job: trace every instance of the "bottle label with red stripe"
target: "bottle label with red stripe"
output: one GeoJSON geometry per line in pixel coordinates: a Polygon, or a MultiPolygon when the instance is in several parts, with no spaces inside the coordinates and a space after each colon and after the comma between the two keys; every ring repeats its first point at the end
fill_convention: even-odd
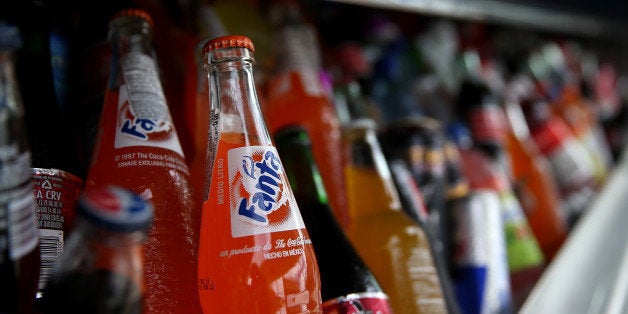
{"type": "Polygon", "coordinates": [[[323,313],[338,314],[362,314],[366,313],[373,314],[389,314],[393,313],[386,294],[382,292],[365,292],[363,293],[355,293],[323,302],[322,307],[323,313]]]}
{"type": "Polygon", "coordinates": [[[40,239],[41,263],[39,289],[43,289],[52,274],[53,268],[60,259],[64,249],[65,238],[67,237],[67,232],[73,228],[74,215],[79,196],[83,189],[83,180],[73,174],[57,169],[31,168],[33,180],[34,193],[37,211],[39,235],[40,239]]]}
{"type": "Polygon", "coordinates": [[[496,142],[500,143],[503,142],[508,126],[505,114],[498,106],[487,106],[476,109],[471,112],[469,125],[474,138],[478,142],[496,142]]]}

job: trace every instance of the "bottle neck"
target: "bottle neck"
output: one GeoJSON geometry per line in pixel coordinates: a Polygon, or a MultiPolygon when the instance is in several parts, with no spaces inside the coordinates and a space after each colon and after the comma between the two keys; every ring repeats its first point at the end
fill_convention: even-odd
{"type": "Polygon", "coordinates": [[[218,122],[209,127],[219,127],[220,133],[244,134],[244,145],[271,145],[270,137],[266,128],[259,104],[254,77],[254,59],[252,51],[246,48],[236,47],[214,49],[206,55],[206,67],[210,89],[210,106],[213,116],[218,116],[218,122]]]}
{"type": "MultiPolygon", "coordinates": [[[[10,50],[10,51],[4,50],[6,51],[0,51],[0,87],[3,91],[0,95],[4,98],[0,105],[3,111],[6,108],[17,110],[20,105],[21,99],[17,98],[19,97],[16,77],[15,66],[14,51],[10,50]]],[[[22,111],[22,108],[18,109],[22,111]]]]}
{"type": "Polygon", "coordinates": [[[347,151],[346,170],[347,190],[349,202],[349,211],[352,216],[360,216],[378,212],[402,210],[398,192],[394,185],[390,170],[376,135],[375,128],[354,124],[346,128],[345,140],[347,151]]]}
{"type": "Polygon", "coordinates": [[[304,130],[289,129],[285,129],[277,132],[275,137],[277,146],[282,158],[284,168],[288,176],[291,186],[293,192],[298,199],[309,199],[325,205],[329,204],[328,197],[324,188],[322,178],[314,160],[311,149],[311,143],[307,134],[304,130]]]}
{"type": "Polygon", "coordinates": [[[128,55],[142,55],[152,59],[154,63],[156,59],[152,41],[153,40],[152,29],[147,21],[141,19],[130,17],[124,17],[111,22],[108,35],[111,46],[111,62],[113,74],[116,74],[110,76],[110,85],[121,82],[121,70],[128,55]]]}
{"type": "MultiPolygon", "coordinates": [[[[30,152],[30,149],[25,132],[26,127],[24,123],[24,109],[15,71],[15,55],[13,50],[0,51],[0,126],[3,134],[0,138],[0,146],[9,152],[8,157],[2,157],[0,160],[7,158],[16,158],[14,154],[30,152]]],[[[0,186],[5,186],[1,183],[0,186]]]]}

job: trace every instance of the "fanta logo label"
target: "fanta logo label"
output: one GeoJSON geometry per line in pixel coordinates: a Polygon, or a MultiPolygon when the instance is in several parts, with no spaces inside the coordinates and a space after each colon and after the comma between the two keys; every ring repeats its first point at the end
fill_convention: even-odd
{"type": "Polygon", "coordinates": [[[166,107],[162,105],[149,106],[144,102],[138,99],[135,108],[129,98],[126,87],[122,86],[119,91],[117,122],[116,133],[114,145],[115,148],[139,146],[149,146],[165,148],[175,152],[183,156],[182,148],[166,107]],[[155,111],[148,110],[155,107],[155,111]],[[139,108],[139,111],[134,110],[139,108]]]}
{"type": "Polygon", "coordinates": [[[268,225],[268,215],[279,208],[278,199],[283,189],[283,183],[279,175],[281,169],[281,165],[277,156],[272,151],[267,151],[260,162],[255,162],[252,156],[243,156],[242,163],[243,181],[249,181],[247,185],[254,185],[254,192],[250,199],[246,197],[241,198],[238,209],[238,214],[254,223],[259,223],[264,225],[268,225]]]}
{"type": "Polygon", "coordinates": [[[292,193],[288,186],[280,159],[275,148],[271,146],[253,146],[251,147],[243,147],[230,150],[228,154],[231,209],[232,233],[235,237],[240,236],[264,233],[271,231],[293,230],[304,226],[292,193]]]}
{"type": "Polygon", "coordinates": [[[167,132],[171,129],[167,125],[167,123],[161,123],[161,127],[159,122],[152,119],[146,119],[136,118],[134,119],[129,119],[125,120],[121,128],[121,132],[140,139],[145,140],[149,139],[149,134],[154,133],[163,132],[167,132]]]}

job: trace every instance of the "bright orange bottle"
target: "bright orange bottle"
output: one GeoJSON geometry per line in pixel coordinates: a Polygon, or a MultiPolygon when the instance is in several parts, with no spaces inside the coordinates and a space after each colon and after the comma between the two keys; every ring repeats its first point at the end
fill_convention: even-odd
{"type": "MultiPolygon", "coordinates": [[[[508,151],[509,163],[514,188],[524,210],[530,226],[540,245],[544,255],[549,262],[561,247],[568,234],[567,219],[563,208],[559,189],[554,178],[554,173],[546,157],[542,155],[531,136],[523,113],[515,95],[511,95],[504,104],[504,112],[508,121],[508,127],[506,133],[504,147],[508,151]]],[[[525,84],[522,80],[517,81],[513,80],[512,84],[525,84]]]]}
{"type": "MultiPolygon", "coordinates": [[[[299,124],[305,127],[311,137],[313,154],[316,162],[319,166],[324,185],[329,195],[331,207],[342,226],[346,227],[348,220],[343,171],[342,142],[342,134],[341,125],[334,105],[326,91],[320,78],[320,48],[317,41],[315,30],[312,25],[301,21],[279,26],[275,35],[276,59],[279,64],[277,72],[269,78],[267,90],[267,97],[262,109],[270,131],[272,135],[281,128],[291,124],[299,124]]],[[[294,12],[287,8],[280,6],[287,4],[282,4],[275,9],[294,12]]]]}
{"type": "Polygon", "coordinates": [[[112,47],[112,65],[93,155],[86,182],[86,189],[109,184],[122,186],[140,195],[154,204],[155,218],[144,247],[144,269],[146,289],[143,312],[148,313],[200,313],[200,307],[196,285],[196,271],[197,231],[193,229],[192,214],[195,207],[188,181],[188,170],[181,145],[173,123],[158,74],[158,69],[151,42],[152,19],[146,12],[136,9],[128,9],[120,12],[113,18],[109,26],[109,36],[112,47]]]}
{"type": "Polygon", "coordinates": [[[213,38],[204,45],[203,56],[209,79],[210,99],[209,161],[207,166],[210,170],[208,198],[203,205],[199,252],[198,283],[202,307],[205,313],[316,313],[321,311],[321,286],[319,270],[313,247],[275,146],[272,142],[263,120],[253,78],[254,46],[248,37],[236,35],[213,38]]]}

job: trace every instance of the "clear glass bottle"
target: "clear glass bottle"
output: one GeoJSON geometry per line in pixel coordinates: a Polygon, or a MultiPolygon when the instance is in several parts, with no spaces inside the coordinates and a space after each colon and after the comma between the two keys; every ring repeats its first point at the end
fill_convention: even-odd
{"type": "Polygon", "coordinates": [[[15,73],[15,53],[21,46],[21,36],[16,26],[0,22],[0,275],[3,291],[0,295],[0,313],[31,313],[36,292],[40,267],[40,255],[36,213],[30,169],[31,165],[31,154],[24,121],[24,110],[19,86],[15,73]]]}
{"type": "Polygon", "coordinates": [[[116,186],[101,186],[87,191],[81,195],[77,209],[77,219],[75,231],[68,237],[66,249],[60,261],[55,267],[51,278],[44,292],[43,303],[43,313],[123,313],[127,314],[142,313],[142,298],[144,291],[144,285],[142,256],[143,246],[149,228],[153,221],[154,213],[152,205],[133,192],[116,186]]]}
{"type": "Polygon", "coordinates": [[[208,312],[269,313],[321,312],[321,283],[315,252],[281,162],[264,121],[257,96],[253,72],[254,56],[254,45],[248,37],[239,35],[230,35],[211,39],[204,45],[203,56],[210,86],[210,122],[207,166],[210,174],[207,179],[209,188],[208,198],[203,205],[200,239],[198,274],[199,292],[203,309],[208,312]]]}

